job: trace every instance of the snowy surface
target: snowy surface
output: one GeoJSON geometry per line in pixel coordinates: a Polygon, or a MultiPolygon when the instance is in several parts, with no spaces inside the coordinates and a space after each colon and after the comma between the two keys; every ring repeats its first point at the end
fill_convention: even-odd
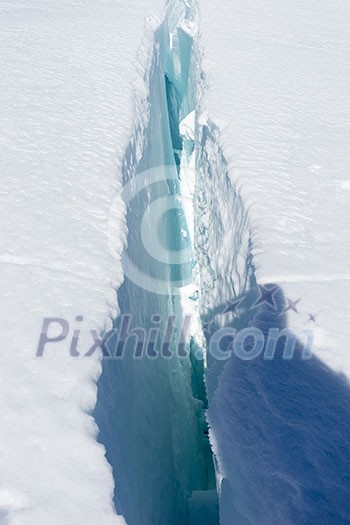
{"type": "MultiPolygon", "coordinates": [[[[336,372],[343,372],[350,378],[350,361],[348,349],[350,310],[350,232],[349,225],[350,107],[348,101],[350,89],[350,7],[348,2],[273,0],[269,2],[239,0],[218,5],[208,0],[201,0],[202,26],[200,44],[208,86],[201,103],[201,125],[207,125],[222,149],[220,153],[207,149],[208,163],[219,173],[225,159],[229,182],[239,195],[229,215],[228,192],[209,178],[202,182],[201,204],[207,199],[209,206],[201,219],[212,239],[211,225],[216,223],[219,237],[216,259],[209,269],[222,287],[220,294],[204,285],[204,305],[212,306],[219,300],[232,299],[232,288],[225,273],[230,269],[227,239],[233,252],[247,250],[247,232],[240,245],[232,232],[237,226],[237,215],[249,217],[244,227],[251,232],[253,261],[257,282],[278,284],[287,298],[299,301],[296,312],[288,311],[288,325],[297,333],[305,326],[313,329],[315,357],[307,367],[297,360],[294,365],[257,363],[244,367],[242,363],[227,362],[208,414],[213,426],[212,437],[222,470],[231,483],[234,495],[223,490],[222,507],[226,512],[223,525],[232,523],[233,509],[227,510],[229,500],[234,500],[243,524],[348,523],[350,519],[348,465],[337,463],[349,451],[344,429],[348,426],[349,410],[341,400],[349,397],[348,384],[336,372]],[[309,321],[309,314],[317,315],[315,323],[309,321]],[[328,471],[323,468],[329,459],[328,471]]],[[[238,292],[244,292],[245,283],[234,277],[238,292]]],[[[244,254],[240,276],[244,271],[244,254]]]]}
{"type": "Polygon", "coordinates": [[[298,328],[309,312],[319,314],[317,326],[325,330],[324,356],[329,363],[350,373],[350,360],[346,358],[347,321],[349,314],[350,276],[348,262],[350,253],[350,230],[348,226],[350,152],[347,146],[350,138],[350,110],[348,95],[350,86],[349,35],[350,8],[347,2],[338,0],[331,5],[324,1],[301,2],[275,1],[268,3],[239,1],[233,6],[227,2],[220,11],[209,1],[201,4],[203,65],[209,81],[209,88],[203,104],[209,115],[222,129],[220,141],[230,169],[230,175],[243,196],[254,235],[254,260],[258,282],[274,282],[283,285],[286,294],[293,299],[302,298],[300,305],[301,316],[290,315],[290,323],[298,328]],[[328,357],[326,337],[332,340],[332,351],[328,357]],[[226,54],[217,51],[225,48],[226,54]]]}
{"type": "Polygon", "coordinates": [[[122,281],[120,258],[124,237],[124,210],[118,195],[121,160],[135,121],[133,94],[145,68],[150,50],[155,19],[162,20],[162,2],[146,0],[141,2],[42,0],[8,2],[0,0],[1,128],[0,138],[1,162],[0,206],[2,230],[0,243],[1,287],[1,328],[0,523],[21,525],[51,523],[58,525],[120,524],[125,520],[117,517],[113,505],[113,478],[101,445],[96,440],[97,428],[90,414],[96,402],[96,380],[101,370],[97,354],[87,360],[68,357],[73,329],[81,329],[78,351],[84,355],[93,343],[88,330],[102,331],[116,314],[116,289],[122,281]],[[43,317],[63,317],[69,324],[70,332],[65,341],[47,346],[43,358],[35,358],[43,317]],[[109,211],[114,204],[114,223],[107,226],[109,211]],[[82,323],[74,320],[80,315],[84,317],[82,323]],[[106,233],[112,229],[112,240],[106,233]]]}

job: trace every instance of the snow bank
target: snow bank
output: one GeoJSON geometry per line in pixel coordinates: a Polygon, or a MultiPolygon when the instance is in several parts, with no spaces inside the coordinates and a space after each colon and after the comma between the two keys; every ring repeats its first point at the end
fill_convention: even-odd
{"type": "MultiPolygon", "coordinates": [[[[101,370],[98,352],[88,359],[71,357],[69,353],[74,330],[80,330],[77,351],[83,356],[93,344],[90,329],[97,335],[110,325],[117,312],[116,289],[123,280],[120,256],[125,241],[124,207],[118,193],[121,183],[121,162],[135,119],[133,97],[148,59],[155,27],[163,17],[161,2],[150,1],[121,3],[110,1],[15,1],[10,3],[0,0],[0,23],[1,71],[0,88],[2,109],[0,206],[2,228],[0,251],[2,301],[1,350],[0,500],[0,522],[11,524],[115,524],[125,522],[116,515],[112,501],[113,479],[101,445],[96,442],[97,428],[90,413],[96,403],[96,382],[101,370]],[[69,334],[63,341],[46,345],[43,358],[35,357],[43,321],[46,317],[59,317],[69,324],[69,334]],[[108,229],[108,216],[113,202],[114,210],[108,229]],[[142,43],[142,56],[138,55],[142,43]]],[[[50,338],[62,333],[62,324],[50,325],[50,338]]]]}
{"type": "Polygon", "coordinates": [[[347,464],[340,467],[340,450],[349,452],[344,432],[349,416],[347,381],[336,373],[343,371],[349,378],[348,335],[350,284],[348,268],[350,233],[347,223],[349,203],[349,108],[350,68],[348,59],[350,44],[349,32],[350,10],[347,2],[310,1],[234,2],[214,3],[204,0],[200,3],[202,18],[200,44],[206,81],[202,80],[201,117],[198,122],[197,141],[201,156],[198,181],[196,244],[203,319],[210,319],[210,310],[237,296],[244,295],[255,282],[277,284],[284,296],[297,303],[297,311],[288,310],[286,322],[296,335],[305,326],[314,333],[314,356],[308,364],[297,357],[288,364],[277,359],[273,363],[260,360],[245,365],[233,358],[223,364],[214,363],[208,372],[208,384],[212,399],[208,414],[212,427],[211,438],[216,450],[221,474],[226,478],[222,486],[221,508],[223,524],[346,523],[350,518],[347,464]]]}

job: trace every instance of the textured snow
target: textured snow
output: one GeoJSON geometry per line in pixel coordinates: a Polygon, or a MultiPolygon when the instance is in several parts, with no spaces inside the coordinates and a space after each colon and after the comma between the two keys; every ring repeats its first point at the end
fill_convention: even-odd
{"type": "Polygon", "coordinates": [[[223,525],[235,523],[264,525],[298,523],[309,524],[348,523],[350,519],[349,464],[344,458],[350,453],[346,437],[349,422],[348,383],[337,372],[350,376],[350,360],[348,350],[350,310],[350,277],[348,265],[350,250],[349,208],[350,114],[348,95],[350,88],[350,5],[343,0],[277,1],[242,0],[221,3],[219,10],[214,2],[203,0],[201,4],[202,23],[200,45],[208,84],[201,102],[202,156],[197,209],[200,227],[197,233],[198,260],[203,262],[208,252],[210,262],[201,267],[202,313],[247,289],[246,275],[253,269],[259,283],[276,283],[287,298],[299,301],[298,312],[288,311],[287,323],[296,334],[305,326],[314,330],[314,358],[306,365],[298,358],[288,364],[279,360],[268,364],[260,360],[245,366],[231,358],[216,384],[212,372],[208,372],[209,390],[214,390],[209,415],[212,426],[211,436],[217,455],[221,472],[227,478],[222,487],[221,509],[223,525]],[[252,243],[253,267],[249,255],[249,233],[252,243]],[[309,313],[317,315],[315,324],[309,321],[309,313]]]}
{"type": "MultiPolygon", "coordinates": [[[[291,314],[290,320],[297,328],[305,317],[306,309],[319,314],[318,325],[324,327],[330,337],[338,339],[338,352],[345,351],[347,332],[344,293],[350,291],[348,263],[350,244],[350,231],[347,224],[350,195],[345,189],[349,186],[349,159],[350,110],[347,96],[350,85],[350,65],[347,59],[350,46],[348,27],[350,12],[348,3],[338,0],[330,6],[327,2],[274,2],[264,5],[260,2],[237,1],[234,7],[226,3],[220,11],[204,0],[202,4],[203,32],[201,43],[204,55],[203,65],[209,80],[209,88],[203,104],[214,122],[221,118],[221,143],[230,168],[230,174],[244,197],[245,208],[249,208],[251,227],[254,234],[254,261],[259,281],[281,283],[292,298],[302,297],[301,317],[291,314]],[[218,49],[228,49],[228,53],[218,53],[218,49]]],[[[342,363],[350,374],[350,360],[342,363]]],[[[333,348],[329,363],[334,365],[333,356],[337,349],[333,348]]]]}
{"type": "Polygon", "coordinates": [[[0,0],[0,15],[1,173],[0,205],[2,230],[0,243],[1,289],[1,329],[0,522],[10,524],[105,525],[125,522],[115,512],[113,504],[113,478],[101,445],[96,440],[97,428],[90,414],[96,402],[96,381],[101,369],[97,353],[89,360],[69,358],[69,347],[73,329],[81,329],[78,350],[83,355],[93,343],[88,330],[100,331],[109,326],[111,317],[115,317],[117,305],[115,290],[122,282],[120,258],[125,236],[124,209],[119,196],[120,164],[135,118],[133,95],[145,68],[155,27],[163,15],[161,2],[147,0],[140,2],[42,0],[5,2],[0,0]],[[65,318],[70,324],[70,334],[66,340],[47,347],[43,359],[35,356],[43,319],[50,316],[65,318]],[[111,239],[107,234],[108,214],[113,202],[114,209],[111,239]],[[78,315],[84,316],[82,322],[74,321],[78,315]]]}

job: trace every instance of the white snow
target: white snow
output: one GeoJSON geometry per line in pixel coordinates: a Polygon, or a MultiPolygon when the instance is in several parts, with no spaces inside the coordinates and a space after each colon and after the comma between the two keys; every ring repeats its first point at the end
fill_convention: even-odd
{"type": "Polygon", "coordinates": [[[192,111],[182,120],[179,127],[181,135],[184,139],[190,140],[194,141],[195,125],[195,111],[192,111]]]}
{"type": "MultiPolygon", "coordinates": [[[[120,187],[120,163],[135,121],[134,93],[143,87],[143,76],[152,48],[154,30],[163,18],[163,2],[147,0],[141,2],[42,0],[5,2],[0,0],[0,12],[1,176],[0,206],[2,230],[0,242],[1,290],[1,327],[0,522],[13,525],[41,524],[64,525],[124,524],[123,518],[117,517],[113,503],[113,478],[102,447],[96,440],[97,428],[90,413],[96,402],[96,381],[100,373],[98,351],[91,359],[69,357],[73,329],[81,329],[77,351],[84,355],[93,343],[89,331],[94,329],[98,333],[110,325],[117,312],[116,290],[123,278],[119,257],[125,240],[124,207],[118,194],[120,187]],[[62,317],[69,323],[70,333],[64,341],[46,346],[43,358],[35,357],[44,317],[62,317]],[[110,249],[107,223],[111,204],[114,203],[113,254],[110,249]],[[81,315],[83,322],[74,320],[81,315]]],[[[147,108],[139,108],[138,120],[147,118],[147,108]]]]}
{"type": "MultiPolygon", "coordinates": [[[[305,326],[314,330],[314,353],[322,361],[313,360],[308,374],[294,375],[281,364],[280,379],[286,389],[278,398],[273,384],[265,383],[266,378],[277,381],[265,363],[253,373],[231,359],[225,366],[209,411],[213,440],[221,469],[231,483],[234,495],[225,489],[222,498],[222,525],[232,524],[232,513],[238,511],[235,523],[271,524],[294,523],[346,523],[350,520],[349,487],[341,477],[347,471],[348,463],[336,467],[341,447],[349,448],[344,434],[349,414],[335,392],[343,388],[343,399],[348,399],[348,384],[331,372],[342,372],[350,378],[349,337],[350,301],[349,263],[350,253],[350,231],[349,224],[350,109],[348,97],[350,90],[350,4],[343,0],[329,2],[325,0],[223,1],[219,5],[208,0],[200,2],[202,19],[200,45],[204,71],[207,76],[207,89],[203,89],[198,145],[202,148],[197,186],[197,257],[200,265],[202,314],[228,299],[245,292],[248,286],[245,277],[249,271],[249,231],[256,279],[260,283],[277,283],[289,299],[299,300],[298,312],[288,311],[288,324],[295,333],[305,326]],[[328,453],[332,458],[327,475],[322,466],[328,453]],[[298,441],[292,438],[299,425],[304,426],[298,441]],[[285,443],[274,442],[272,434],[285,436],[285,443]],[[228,500],[235,501],[236,509],[227,510],[228,500]],[[318,431],[317,417],[323,421],[323,433],[318,431]],[[317,315],[315,324],[309,321],[309,313],[317,315]],[[324,378],[321,370],[329,370],[324,378]]],[[[213,374],[209,369],[209,384],[213,374]]]]}
{"type": "MultiPolygon", "coordinates": [[[[345,320],[349,319],[350,307],[344,299],[350,295],[348,263],[350,252],[350,231],[348,224],[349,194],[345,190],[349,185],[349,168],[350,108],[348,102],[350,83],[350,65],[347,58],[350,48],[349,24],[350,8],[347,2],[338,0],[331,5],[324,1],[301,2],[273,1],[268,4],[240,0],[233,6],[226,1],[219,11],[214,4],[203,0],[201,8],[203,20],[201,43],[204,69],[208,76],[209,88],[202,103],[212,121],[224,119],[226,124],[220,134],[220,141],[228,164],[231,178],[243,197],[254,236],[254,260],[258,281],[282,283],[287,296],[301,297],[306,309],[319,312],[318,322],[339,341],[333,352],[343,354],[342,369],[350,373],[350,360],[346,356],[348,331],[345,320]],[[343,292],[332,282],[324,293],[324,282],[340,280],[343,292]]],[[[289,322],[298,329],[303,318],[291,312],[289,322]]]]}

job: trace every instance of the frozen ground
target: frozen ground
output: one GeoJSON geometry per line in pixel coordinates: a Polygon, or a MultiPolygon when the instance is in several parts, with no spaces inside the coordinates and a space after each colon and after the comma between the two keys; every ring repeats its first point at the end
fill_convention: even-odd
{"type": "Polygon", "coordinates": [[[348,225],[350,194],[349,164],[350,110],[348,95],[350,88],[350,67],[348,58],[350,50],[350,6],[344,1],[249,1],[223,2],[218,10],[216,3],[205,0],[201,3],[202,31],[200,42],[208,84],[202,99],[198,146],[200,152],[197,210],[200,226],[197,232],[197,258],[201,263],[202,313],[206,318],[210,309],[248,290],[251,275],[260,283],[276,283],[287,298],[298,302],[296,311],[288,310],[286,323],[297,334],[305,326],[314,332],[314,358],[306,364],[299,357],[287,363],[280,360],[243,363],[232,358],[224,365],[214,365],[207,375],[211,399],[208,416],[212,426],[211,435],[217,454],[220,472],[225,478],[221,500],[223,525],[234,523],[263,525],[296,523],[311,524],[346,523],[350,522],[349,444],[347,439],[350,412],[348,380],[336,373],[342,371],[349,379],[350,363],[348,352],[350,280],[349,270],[350,232],[348,225]]]}

